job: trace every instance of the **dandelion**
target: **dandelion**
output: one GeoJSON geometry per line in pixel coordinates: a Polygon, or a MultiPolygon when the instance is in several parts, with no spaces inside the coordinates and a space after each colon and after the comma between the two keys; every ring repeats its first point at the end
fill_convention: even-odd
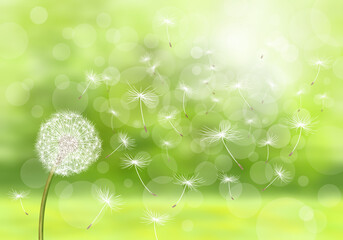
{"type": "Polygon", "coordinates": [[[112,108],[110,108],[108,112],[110,115],[111,113],[111,128],[113,132],[115,131],[114,128],[114,117],[119,117],[119,112],[115,110],[112,108]]]}
{"type": "Polygon", "coordinates": [[[98,192],[98,199],[103,205],[101,209],[97,215],[89,225],[88,224],[87,230],[90,229],[95,222],[101,214],[106,208],[108,208],[112,210],[115,209],[115,210],[119,209],[119,206],[122,205],[120,195],[116,196],[114,194],[110,193],[108,189],[99,189],[98,192]]]}
{"type": "Polygon", "coordinates": [[[11,199],[15,200],[19,200],[21,205],[22,209],[26,215],[29,215],[27,211],[25,209],[22,202],[22,199],[27,198],[27,197],[29,194],[29,192],[23,191],[17,192],[19,191],[11,190],[9,194],[11,199]]]}
{"type": "Polygon", "coordinates": [[[187,188],[190,190],[196,190],[196,189],[199,185],[203,183],[203,179],[199,177],[197,176],[199,175],[193,175],[192,177],[188,178],[182,175],[176,175],[175,178],[175,184],[177,184],[183,186],[184,186],[182,193],[176,204],[173,205],[172,208],[175,208],[177,205],[181,200],[184,195],[187,188]]]}
{"type": "Polygon", "coordinates": [[[320,94],[319,97],[319,98],[321,102],[321,112],[323,112],[325,107],[325,102],[328,98],[327,94],[325,92],[324,94],[320,94]]]}
{"type": "Polygon", "coordinates": [[[241,91],[242,90],[246,88],[241,82],[237,82],[233,87],[233,89],[236,89],[243,100],[247,106],[248,106],[250,110],[254,110],[253,108],[248,102],[244,96],[241,91]]]}
{"type": "Polygon", "coordinates": [[[169,152],[168,148],[169,149],[172,145],[171,141],[163,140],[162,139],[162,144],[160,145],[163,145],[161,146],[165,148],[168,161],[170,161],[169,152]]]}
{"type": "Polygon", "coordinates": [[[88,83],[86,87],[82,93],[79,97],[78,99],[81,99],[84,94],[87,90],[91,84],[95,86],[99,85],[102,80],[97,74],[92,71],[91,71],[87,73],[86,74],[86,82],[88,82],[88,83]]]}
{"type": "Polygon", "coordinates": [[[288,183],[290,180],[290,172],[285,170],[282,166],[275,166],[274,169],[274,175],[275,177],[273,179],[262,191],[264,191],[277,180],[279,180],[284,183],[288,183]]]}
{"type": "Polygon", "coordinates": [[[298,111],[299,113],[302,107],[302,98],[301,97],[304,93],[304,92],[302,89],[297,92],[297,96],[299,96],[299,106],[298,111]]]}
{"type": "Polygon", "coordinates": [[[231,199],[234,200],[234,198],[231,192],[231,184],[234,183],[238,183],[239,181],[239,176],[229,175],[228,177],[226,174],[222,174],[220,177],[221,181],[221,183],[226,184],[228,184],[228,188],[229,194],[231,199]]]}
{"type": "Polygon", "coordinates": [[[174,21],[172,19],[168,18],[164,18],[162,21],[162,24],[166,26],[166,32],[168,41],[170,48],[172,48],[172,44],[170,39],[169,28],[169,27],[174,25],[174,21]]]}
{"type": "Polygon", "coordinates": [[[254,123],[254,119],[247,119],[246,121],[247,122],[245,123],[249,125],[248,136],[249,138],[251,134],[252,123],[253,124],[254,123]]]}
{"type": "Polygon", "coordinates": [[[186,96],[191,94],[191,88],[185,84],[183,83],[181,83],[179,87],[180,90],[183,91],[183,96],[182,103],[183,111],[186,117],[189,118],[186,112],[185,105],[185,100],[186,96]]]}
{"type": "Polygon", "coordinates": [[[289,124],[291,128],[300,129],[298,139],[293,149],[289,155],[291,157],[298,145],[303,131],[307,132],[311,132],[311,128],[313,124],[313,120],[310,115],[305,115],[299,116],[298,114],[294,114],[290,120],[289,119],[289,124]]]}
{"type": "Polygon", "coordinates": [[[231,127],[231,124],[227,123],[221,123],[219,127],[219,129],[213,129],[207,128],[207,127],[202,130],[203,140],[212,143],[219,141],[221,141],[229,154],[231,157],[239,167],[243,170],[243,168],[241,164],[240,165],[229,149],[225,141],[234,141],[240,139],[239,133],[231,127]]]}
{"type": "Polygon", "coordinates": [[[269,159],[269,146],[275,146],[276,142],[278,141],[278,137],[277,136],[273,134],[268,134],[268,132],[266,138],[261,140],[259,143],[260,146],[262,147],[267,146],[267,155],[265,163],[268,163],[269,159]]]}
{"type": "Polygon", "coordinates": [[[154,226],[154,231],[156,240],[158,240],[156,228],[156,224],[163,225],[170,219],[169,215],[165,214],[159,214],[155,212],[149,211],[151,210],[146,210],[145,215],[142,219],[148,224],[153,224],[154,226]]]}
{"type": "Polygon", "coordinates": [[[125,158],[121,159],[123,160],[122,167],[125,168],[129,168],[134,167],[138,177],[144,187],[148,192],[154,196],[158,196],[150,190],[144,183],[138,171],[147,166],[148,166],[151,161],[152,160],[148,157],[142,154],[138,154],[134,157],[128,154],[125,154],[125,158]]]}
{"type": "Polygon", "coordinates": [[[209,86],[210,80],[212,79],[206,79],[201,82],[206,86],[206,87],[209,91],[210,92],[214,95],[215,95],[215,93],[214,89],[209,86]]]}
{"type": "Polygon", "coordinates": [[[147,130],[143,113],[142,105],[144,104],[148,107],[150,107],[154,105],[157,101],[157,96],[154,92],[154,91],[147,88],[146,89],[142,91],[142,90],[139,91],[135,88],[131,86],[131,88],[128,93],[129,95],[129,102],[132,102],[139,101],[141,117],[145,132],[147,132],[147,130]]]}
{"type": "Polygon", "coordinates": [[[210,113],[218,103],[220,100],[217,98],[211,98],[211,100],[213,103],[211,107],[207,110],[205,114],[208,115],[209,111],[210,113]]]}
{"type": "Polygon", "coordinates": [[[315,82],[318,78],[321,68],[321,67],[326,68],[328,64],[327,61],[326,61],[322,59],[318,59],[312,64],[315,66],[317,66],[317,73],[314,79],[311,83],[311,85],[314,85],[315,82]]]}
{"type": "Polygon", "coordinates": [[[162,121],[168,122],[175,132],[181,136],[182,138],[183,136],[183,135],[175,126],[172,121],[173,119],[174,121],[176,117],[174,116],[178,113],[175,111],[171,111],[173,112],[163,113],[160,115],[161,122],[162,121]]]}
{"type": "Polygon", "coordinates": [[[267,81],[267,86],[261,101],[261,102],[263,105],[265,101],[265,97],[266,98],[269,91],[274,91],[276,87],[276,84],[275,83],[271,81],[267,81]]]}
{"type": "Polygon", "coordinates": [[[120,148],[128,149],[132,148],[135,144],[135,140],[129,137],[128,137],[126,133],[119,133],[118,136],[118,140],[120,143],[110,154],[105,157],[106,158],[110,157],[113,153],[114,153],[120,148]]]}
{"type": "Polygon", "coordinates": [[[45,207],[48,193],[52,178],[54,174],[58,175],[67,176],[85,171],[91,164],[97,160],[101,152],[101,141],[92,123],[77,113],[69,112],[61,112],[55,114],[46,122],[41,126],[36,145],[36,149],[38,153],[40,161],[43,163],[44,167],[50,171],[44,190],[41,204],[39,222],[39,240],[43,239],[44,219],[45,207]]]}

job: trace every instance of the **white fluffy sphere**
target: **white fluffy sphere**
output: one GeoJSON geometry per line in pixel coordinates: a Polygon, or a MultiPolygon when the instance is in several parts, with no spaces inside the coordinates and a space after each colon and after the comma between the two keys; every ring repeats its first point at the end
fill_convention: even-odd
{"type": "Polygon", "coordinates": [[[77,113],[69,112],[62,112],[55,114],[41,126],[36,145],[36,149],[39,155],[40,160],[46,168],[50,171],[54,169],[55,174],[66,176],[79,173],[87,169],[89,165],[96,161],[100,155],[101,151],[101,141],[92,123],[77,113]]]}

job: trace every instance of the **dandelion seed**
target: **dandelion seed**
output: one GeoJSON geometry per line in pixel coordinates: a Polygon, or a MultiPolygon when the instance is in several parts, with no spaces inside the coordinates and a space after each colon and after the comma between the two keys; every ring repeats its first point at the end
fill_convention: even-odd
{"type": "Polygon", "coordinates": [[[180,90],[183,91],[183,96],[182,103],[183,111],[186,117],[189,118],[186,112],[185,105],[185,100],[186,96],[191,94],[191,88],[185,84],[183,83],[181,83],[179,87],[180,90]]]}
{"type": "Polygon", "coordinates": [[[120,143],[110,154],[105,157],[106,158],[110,157],[113,153],[115,153],[118,149],[123,148],[128,149],[132,148],[135,144],[135,140],[129,137],[128,137],[126,133],[119,133],[118,136],[118,140],[120,143]]]}
{"type": "Polygon", "coordinates": [[[211,79],[205,79],[207,80],[203,80],[202,82],[206,87],[209,91],[210,92],[214,95],[215,95],[215,93],[214,89],[209,86],[210,80],[211,79]]]}
{"type": "Polygon", "coordinates": [[[86,92],[90,85],[94,85],[95,86],[99,85],[102,80],[97,74],[92,71],[91,71],[87,73],[86,74],[86,82],[88,83],[86,87],[82,93],[79,97],[78,99],[81,99],[85,92],[86,92]]]}
{"type": "Polygon", "coordinates": [[[146,210],[145,215],[142,219],[148,224],[153,224],[154,226],[154,232],[156,240],[158,240],[156,226],[157,224],[162,225],[163,225],[170,219],[169,215],[165,214],[159,214],[155,212],[149,211],[151,210],[146,210]]]}
{"type": "Polygon", "coordinates": [[[170,161],[169,152],[168,148],[172,146],[172,145],[171,141],[163,140],[162,141],[162,147],[163,147],[165,148],[168,161],[170,161]]]}
{"type": "Polygon", "coordinates": [[[288,183],[290,180],[290,172],[285,170],[282,166],[275,166],[274,169],[274,175],[275,177],[273,179],[262,191],[264,191],[270,186],[277,180],[279,180],[284,183],[288,183]]]}
{"type": "Polygon", "coordinates": [[[55,115],[41,126],[36,147],[40,160],[43,164],[50,172],[44,190],[41,204],[39,222],[39,239],[43,240],[44,219],[45,207],[48,193],[52,178],[54,174],[65,176],[76,174],[86,170],[89,166],[91,164],[97,160],[101,152],[101,141],[92,123],[77,113],[69,112],[56,113],[55,115]]]}
{"type": "Polygon", "coordinates": [[[21,207],[23,211],[26,215],[29,215],[27,211],[25,209],[22,202],[22,199],[27,198],[27,197],[29,194],[29,192],[23,191],[21,191],[19,192],[12,189],[9,194],[10,198],[12,198],[14,200],[19,200],[21,205],[21,207]]]}
{"type": "Polygon", "coordinates": [[[108,189],[102,189],[98,190],[98,199],[103,205],[101,209],[97,215],[89,225],[88,224],[87,230],[91,228],[94,224],[103,211],[107,208],[111,209],[111,210],[115,209],[115,210],[119,209],[119,206],[122,205],[120,195],[116,196],[113,195],[115,194],[110,193],[108,189]]]}
{"type": "Polygon", "coordinates": [[[231,184],[234,183],[238,183],[239,181],[239,176],[229,175],[228,177],[226,174],[222,174],[220,177],[221,181],[221,183],[226,184],[228,184],[228,188],[230,197],[233,201],[234,199],[234,198],[231,192],[231,184]]]}
{"type": "Polygon", "coordinates": [[[251,132],[252,124],[254,123],[254,119],[247,119],[246,121],[246,125],[247,123],[249,125],[248,136],[249,138],[251,136],[251,132]]]}
{"type": "Polygon", "coordinates": [[[275,83],[271,81],[267,81],[267,86],[261,101],[262,104],[264,104],[265,100],[266,96],[267,98],[267,93],[271,91],[274,91],[276,87],[276,84],[275,83]]]}
{"type": "Polygon", "coordinates": [[[175,120],[175,115],[178,113],[175,111],[171,111],[173,112],[169,112],[160,114],[160,120],[166,122],[168,122],[175,132],[182,137],[183,137],[183,135],[175,126],[172,121],[173,120],[175,120]]]}
{"type": "Polygon", "coordinates": [[[301,97],[304,93],[304,92],[302,89],[297,92],[297,96],[299,96],[299,104],[298,111],[299,113],[302,107],[302,98],[301,97]]]}
{"type": "Polygon", "coordinates": [[[233,87],[233,89],[236,89],[241,97],[245,103],[249,108],[250,110],[254,110],[253,108],[248,102],[242,93],[241,90],[246,89],[246,87],[242,85],[244,84],[240,82],[237,82],[233,87]]]}
{"type": "Polygon", "coordinates": [[[111,114],[111,128],[113,132],[115,132],[114,127],[114,117],[119,117],[119,112],[118,112],[115,110],[111,108],[108,112],[111,114]]]}
{"type": "Polygon", "coordinates": [[[212,111],[214,108],[220,101],[218,98],[211,98],[211,100],[213,103],[211,107],[207,110],[205,114],[208,115],[208,113],[212,111]]]}
{"type": "Polygon", "coordinates": [[[125,158],[121,159],[123,160],[122,167],[125,168],[129,168],[134,167],[138,177],[144,187],[148,192],[154,196],[158,196],[150,190],[145,184],[142,179],[138,171],[147,166],[148,166],[151,161],[152,160],[148,157],[142,154],[138,154],[134,157],[128,154],[125,154],[125,158]]]}
{"type": "Polygon", "coordinates": [[[311,128],[313,124],[313,120],[310,115],[305,115],[301,116],[298,114],[294,114],[290,120],[289,119],[289,124],[291,128],[300,129],[298,139],[293,149],[289,155],[291,157],[298,145],[303,131],[307,132],[311,132],[311,128]]]}
{"type": "Polygon", "coordinates": [[[169,28],[169,27],[174,25],[174,21],[172,19],[168,18],[164,18],[162,21],[162,24],[166,26],[166,32],[168,41],[170,48],[172,48],[172,44],[170,39],[169,28]]]}
{"type": "Polygon", "coordinates": [[[317,73],[314,79],[311,83],[311,85],[314,85],[315,82],[318,78],[319,74],[321,70],[321,68],[326,68],[328,63],[326,63],[328,62],[322,59],[318,59],[314,61],[313,65],[316,66],[317,66],[317,73]]]}
{"type": "Polygon", "coordinates": [[[319,98],[321,101],[321,112],[323,112],[325,107],[325,102],[328,98],[327,94],[325,92],[323,95],[322,93],[319,97],[319,98]]]}
{"type": "Polygon", "coordinates": [[[211,129],[206,127],[202,130],[203,140],[212,143],[219,141],[221,141],[229,154],[231,157],[239,167],[243,170],[243,168],[241,164],[240,165],[229,149],[225,141],[233,141],[238,140],[240,139],[239,132],[235,130],[231,127],[231,124],[226,123],[222,123],[219,125],[219,129],[211,129]]]}
{"type": "Polygon", "coordinates": [[[266,138],[261,140],[259,143],[260,146],[262,147],[267,146],[267,155],[265,163],[268,163],[269,159],[269,146],[275,146],[277,141],[278,141],[278,137],[277,136],[273,134],[268,134],[268,132],[266,138]]]}
{"type": "Polygon", "coordinates": [[[195,175],[189,178],[186,177],[182,175],[176,175],[175,178],[175,184],[181,185],[184,186],[182,193],[176,204],[173,205],[172,208],[175,208],[177,205],[181,200],[185,193],[186,189],[192,190],[196,190],[196,188],[200,186],[203,182],[203,179],[199,177],[197,176],[199,175],[195,175]]]}
{"type": "Polygon", "coordinates": [[[139,101],[141,115],[144,128],[145,132],[147,132],[147,130],[143,113],[142,104],[145,104],[145,106],[150,107],[154,105],[157,101],[157,96],[154,92],[154,91],[147,88],[146,89],[142,91],[142,90],[139,91],[135,88],[131,86],[130,85],[131,88],[128,93],[129,95],[129,102],[132,102],[139,101]]]}

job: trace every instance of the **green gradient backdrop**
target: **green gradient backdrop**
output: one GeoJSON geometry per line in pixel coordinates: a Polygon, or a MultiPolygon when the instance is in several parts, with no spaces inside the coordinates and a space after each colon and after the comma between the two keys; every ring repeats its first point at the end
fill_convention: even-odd
{"type": "MultiPolygon", "coordinates": [[[[85,173],[66,178],[54,177],[47,205],[46,239],[154,239],[152,225],[143,224],[141,218],[146,207],[167,212],[182,190],[169,181],[174,172],[189,174],[199,171],[206,179],[206,186],[200,187],[198,192],[188,194],[179,209],[172,213],[173,219],[164,226],[157,227],[161,239],[341,239],[342,186],[343,168],[342,128],[343,112],[343,59],[342,55],[343,35],[343,2],[335,0],[301,1],[136,1],[61,1],[57,2],[2,0],[0,4],[0,189],[0,239],[35,239],[37,235],[40,198],[47,175],[37,158],[34,147],[40,123],[58,110],[69,109],[78,111],[95,123],[103,142],[102,158],[85,173]],[[176,121],[186,136],[181,140],[158,122],[158,114],[164,105],[173,105],[181,110],[180,92],[177,88],[180,79],[194,86],[200,79],[189,74],[192,64],[200,64],[204,69],[209,59],[204,55],[197,57],[198,49],[213,49],[213,60],[218,68],[218,83],[233,81],[239,75],[247,72],[257,79],[249,93],[254,104],[258,105],[254,86],[260,90],[266,88],[261,78],[273,77],[282,89],[272,97],[278,100],[264,108],[275,122],[253,126],[254,136],[259,140],[273,124],[285,124],[285,119],[298,109],[299,98],[295,93],[303,88],[302,107],[318,120],[313,133],[302,138],[299,149],[291,158],[286,157],[297,138],[296,130],[290,130],[291,136],[285,147],[271,150],[272,161],[283,163],[292,173],[292,181],[286,185],[276,185],[264,192],[260,191],[271,178],[269,169],[257,162],[264,162],[265,149],[257,147],[253,152],[244,152],[240,161],[246,169],[240,172],[225,153],[225,149],[215,145],[202,151],[193,139],[199,138],[198,130],[204,126],[217,126],[222,119],[229,119],[240,129],[248,129],[241,114],[234,115],[234,109],[245,107],[236,92],[218,90],[217,96],[222,102],[206,117],[203,112],[211,106],[210,97],[188,100],[187,105],[190,121],[180,114],[176,121]],[[123,151],[104,161],[104,157],[117,145],[110,126],[110,115],[106,109],[108,100],[123,113],[123,122],[115,121],[116,130],[128,132],[136,141],[136,148],[131,152],[147,151],[153,160],[150,166],[142,172],[143,179],[153,188],[162,193],[157,201],[145,193],[133,171],[120,169],[120,161],[123,151]],[[131,81],[137,88],[152,85],[161,96],[157,109],[145,110],[149,134],[145,134],[140,122],[140,115],[136,106],[125,108],[127,81],[131,81]],[[88,232],[84,228],[101,207],[96,198],[93,184],[108,187],[117,194],[121,194],[125,202],[122,211],[107,214],[88,232]],[[99,74],[110,65],[117,69],[114,79],[120,79],[118,84],[109,88],[104,85],[89,90],[81,100],[76,100],[84,88],[85,71],[92,69],[99,74]],[[225,188],[216,179],[216,168],[241,175],[243,195],[234,202],[225,199],[225,188]],[[140,59],[148,51],[160,64],[158,71],[167,78],[169,88],[146,74],[140,59]],[[177,24],[170,29],[173,48],[168,47],[164,28],[158,26],[156,14],[167,7],[174,7],[169,11],[177,17],[177,24]],[[31,215],[25,216],[20,210],[20,204],[7,197],[10,188],[30,190],[30,197],[23,202],[31,215]],[[169,135],[179,143],[169,150],[172,162],[166,160],[165,150],[159,144],[160,138],[169,135]],[[328,66],[322,69],[315,86],[309,87],[318,70],[310,62],[317,58],[327,59],[328,66]],[[324,93],[329,96],[323,113],[318,95],[324,93]],[[44,7],[47,12],[46,22],[43,14],[36,6],[44,7]],[[276,106],[277,110],[273,114],[271,109],[276,106]]],[[[248,151],[238,145],[233,152],[248,151]]],[[[265,106],[256,106],[260,115],[265,106]]],[[[201,77],[209,76],[205,70],[201,77]]]]}

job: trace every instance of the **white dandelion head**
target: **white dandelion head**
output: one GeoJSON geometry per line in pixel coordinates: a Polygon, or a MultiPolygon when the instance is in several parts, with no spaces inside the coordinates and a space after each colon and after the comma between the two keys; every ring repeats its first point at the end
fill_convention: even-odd
{"type": "Polygon", "coordinates": [[[291,172],[287,171],[281,166],[276,165],[275,167],[274,165],[274,176],[278,178],[281,182],[286,183],[287,183],[291,180],[290,173],[291,172]]]}
{"type": "Polygon", "coordinates": [[[192,93],[192,90],[189,86],[182,82],[181,84],[180,82],[179,88],[180,90],[184,92],[184,93],[188,95],[192,93]]]}
{"type": "Polygon", "coordinates": [[[40,160],[46,169],[50,170],[54,169],[55,174],[66,176],[73,174],[77,174],[87,169],[89,165],[96,161],[100,155],[101,151],[101,141],[92,123],[82,116],[76,113],[70,112],[61,112],[53,115],[49,120],[42,124],[38,136],[36,147],[40,160]]]}
{"type": "Polygon", "coordinates": [[[101,188],[97,191],[98,197],[98,199],[101,203],[107,205],[105,206],[111,209],[111,210],[116,209],[114,210],[120,209],[121,204],[122,206],[122,201],[120,195],[115,196],[114,194],[110,193],[109,189],[101,189],[101,188]]]}
{"type": "Polygon", "coordinates": [[[160,121],[164,122],[167,121],[167,122],[175,119],[177,114],[178,114],[178,111],[174,110],[170,111],[164,111],[160,112],[159,117],[160,121]]]}
{"type": "Polygon", "coordinates": [[[146,54],[142,56],[140,60],[140,62],[145,63],[147,63],[151,61],[151,57],[150,54],[146,54]]]}
{"type": "Polygon", "coordinates": [[[108,112],[112,115],[116,117],[120,116],[119,115],[119,112],[113,109],[109,109],[108,112]]]}
{"type": "Polygon", "coordinates": [[[176,175],[175,178],[175,184],[182,185],[186,187],[191,190],[196,190],[197,186],[198,187],[204,182],[202,178],[197,175],[193,175],[192,177],[187,178],[186,176],[182,175],[176,175]]]}
{"type": "Polygon", "coordinates": [[[311,61],[311,65],[320,67],[327,68],[329,66],[330,62],[331,61],[327,58],[316,58],[311,61]]]}
{"type": "Polygon", "coordinates": [[[145,167],[149,165],[151,161],[150,157],[144,154],[140,153],[139,153],[134,157],[133,157],[129,154],[125,154],[125,156],[126,157],[122,158],[122,168],[129,168],[134,167],[138,169],[144,168],[145,167]]]}
{"type": "Polygon", "coordinates": [[[29,191],[17,191],[13,189],[9,192],[10,199],[11,197],[13,200],[17,200],[27,198],[29,194],[29,191]]]}
{"type": "Polygon", "coordinates": [[[167,148],[172,146],[172,142],[164,139],[163,140],[162,138],[161,143],[162,146],[167,148]]]}
{"type": "Polygon", "coordinates": [[[93,70],[86,72],[86,82],[93,84],[93,86],[95,86],[101,83],[102,79],[103,81],[102,77],[97,74],[93,72],[93,70]]]}
{"type": "Polygon", "coordinates": [[[228,175],[224,173],[220,175],[221,184],[222,183],[238,183],[239,181],[239,176],[232,175],[228,175]]]}
{"type": "Polygon", "coordinates": [[[164,25],[171,26],[175,24],[174,20],[171,18],[164,17],[162,20],[162,25],[164,25]]]}
{"type": "Polygon", "coordinates": [[[260,140],[259,144],[261,147],[269,145],[270,146],[275,146],[277,141],[278,141],[278,136],[277,136],[274,134],[267,133],[267,134],[266,138],[260,140]]]}
{"type": "Polygon", "coordinates": [[[227,122],[223,122],[219,125],[219,129],[212,129],[205,127],[201,132],[201,133],[203,136],[203,140],[212,143],[221,140],[225,140],[232,141],[239,140],[240,138],[239,132],[232,127],[230,123],[227,122]]]}
{"type": "Polygon", "coordinates": [[[288,120],[288,124],[289,124],[291,128],[300,129],[302,129],[307,132],[311,132],[312,131],[312,127],[315,123],[314,121],[309,114],[301,114],[296,113],[288,120]]]}
{"type": "Polygon", "coordinates": [[[142,90],[139,91],[135,88],[131,86],[131,88],[128,92],[128,97],[129,102],[141,101],[148,107],[153,107],[157,102],[158,97],[157,96],[154,92],[154,91],[148,88],[142,91],[142,90]]]}
{"type": "Polygon", "coordinates": [[[146,71],[147,71],[147,73],[151,75],[155,75],[156,73],[156,71],[159,65],[160,64],[156,62],[156,63],[153,64],[148,67],[146,71]]]}
{"type": "Polygon", "coordinates": [[[134,147],[135,143],[135,140],[133,138],[129,137],[128,137],[127,133],[120,132],[118,135],[118,139],[120,143],[125,147],[123,148],[129,149],[133,147],[134,147]]]}
{"type": "Polygon", "coordinates": [[[144,216],[145,217],[142,217],[145,223],[150,224],[155,223],[160,225],[164,225],[170,219],[169,215],[165,214],[158,214],[160,213],[149,211],[151,210],[146,210],[144,216]]]}
{"type": "Polygon", "coordinates": [[[253,122],[254,124],[254,119],[251,118],[246,120],[246,124],[251,125],[253,122]]]}
{"type": "Polygon", "coordinates": [[[323,100],[328,99],[328,95],[325,93],[321,94],[318,95],[320,96],[318,96],[320,100],[323,100]]]}

